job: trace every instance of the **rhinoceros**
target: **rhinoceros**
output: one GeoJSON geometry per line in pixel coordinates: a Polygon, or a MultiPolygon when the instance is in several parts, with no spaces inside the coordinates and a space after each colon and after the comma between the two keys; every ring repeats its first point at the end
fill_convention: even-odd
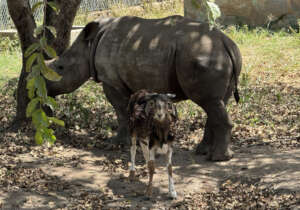
{"type": "Polygon", "coordinates": [[[129,141],[127,105],[131,94],[141,89],[159,93],[171,93],[176,94],[175,102],[183,100],[190,99],[204,109],[208,118],[205,126],[204,137],[197,147],[196,152],[202,154],[207,154],[208,159],[214,161],[228,160],[234,155],[230,148],[231,132],[233,125],[225,107],[232,93],[238,101],[237,85],[242,63],[240,51],[234,42],[218,29],[210,27],[207,23],[202,23],[179,16],[172,16],[160,19],[146,19],[130,16],[126,16],[118,18],[106,18],[93,21],[87,24],[69,49],[49,65],[62,76],[61,82],[47,82],[48,94],[52,96],[72,92],[90,78],[102,83],[105,95],[115,109],[119,126],[117,135],[113,138],[116,142],[129,141]]]}

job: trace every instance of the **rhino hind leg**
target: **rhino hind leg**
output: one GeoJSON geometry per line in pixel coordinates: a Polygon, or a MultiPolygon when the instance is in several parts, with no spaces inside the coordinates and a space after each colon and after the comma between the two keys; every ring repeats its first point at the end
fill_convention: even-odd
{"type": "Polygon", "coordinates": [[[129,136],[128,121],[127,106],[129,99],[129,95],[126,91],[120,92],[122,91],[118,91],[114,88],[106,84],[103,84],[103,89],[106,96],[109,101],[112,105],[116,112],[118,122],[118,126],[117,135],[111,138],[112,143],[120,145],[128,144],[129,142],[129,136]]]}
{"type": "Polygon", "coordinates": [[[212,135],[210,141],[210,146],[208,154],[208,160],[217,161],[223,161],[231,159],[233,157],[233,153],[229,146],[231,139],[231,132],[233,125],[230,118],[228,114],[223,100],[216,100],[205,104],[203,107],[206,112],[208,116],[209,122],[209,128],[212,135]]]}
{"type": "MultiPolygon", "coordinates": [[[[208,157],[209,160],[211,156],[210,152],[211,153],[213,145],[213,130],[209,124],[209,119],[207,119],[205,126],[205,128],[203,138],[196,148],[196,154],[201,155],[207,155],[208,157]]],[[[223,101],[225,106],[226,106],[228,102],[230,97],[231,97],[234,85],[233,82],[232,82],[227,91],[223,101]]],[[[233,156],[233,152],[230,151],[230,148],[229,150],[230,152],[233,156]]]]}

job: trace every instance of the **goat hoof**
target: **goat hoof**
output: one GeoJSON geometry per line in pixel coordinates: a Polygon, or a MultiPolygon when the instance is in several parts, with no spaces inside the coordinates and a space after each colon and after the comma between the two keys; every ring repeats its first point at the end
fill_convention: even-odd
{"type": "Polygon", "coordinates": [[[135,181],[136,177],[135,176],[135,171],[133,170],[131,170],[129,176],[129,181],[131,181],[131,182],[135,181]]]}
{"type": "Polygon", "coordinates": [[[174,200],[177,199],[177,192],[175,191],[171,192],[169,192],[169,198],[174,200]]]}

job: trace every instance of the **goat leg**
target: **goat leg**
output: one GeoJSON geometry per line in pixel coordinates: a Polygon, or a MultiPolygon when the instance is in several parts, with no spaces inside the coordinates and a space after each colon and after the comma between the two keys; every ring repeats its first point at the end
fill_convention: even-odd
{"type": "Polygon", "coordinates": [[[146,195],[147,197],[151,197],[152,193],[152,186],[153,178],[155,170],[155,163],[154,165],[155,157],[155,147],[152,147],[150,150],[150,160],[148,162],[149,178],[148,187],[147,185],[146,195]]]}
{"type": "Polygon", "coordinates": [[[172,199],[176,199],[177,197],[177,193],[175,189],[172,173],[172,157],[173,149],[171,144],[168,144],[167,157],[167,167],[169,183],[169,195],[172,199]]]}
{"type": "Polygon", "coordinates": [[[131,161],[130,170],[129,179],[130,181],[134,181],[135,179],[135,164],[136,148],[136,138],[137,138],[134,134],[131,139],[131,149],[130,147],[131,161]]]}

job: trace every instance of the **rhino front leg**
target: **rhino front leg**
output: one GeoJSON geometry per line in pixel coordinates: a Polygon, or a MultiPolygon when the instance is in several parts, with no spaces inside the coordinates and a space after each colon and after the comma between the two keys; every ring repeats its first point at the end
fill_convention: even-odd
{"type": "Polygon", "coordinates": [[[114,108],[116,112],[118,122],[118,126],[117,135],[111,139],[113,143],[120,144],[128,144],[129,142],[129,135],[128,120],[127,107],[129,99],[129,95],[131,95],[125,91],[118,91],[114,88],[106,84],[103,84],[103,89],[105,94],[107,98],[114,108]]]}
{"type": "Polygon", "coordinates": [[[196,149],[196,154],[203,155],[207,155],[209,153],[211,146],[212,148],[213,142],[213,133],[211,129],[210,128],[209,123],[209,119],[207,119],[205,126],[205,128],[203,138],[202,140],[198,145],[196,149]]]}

